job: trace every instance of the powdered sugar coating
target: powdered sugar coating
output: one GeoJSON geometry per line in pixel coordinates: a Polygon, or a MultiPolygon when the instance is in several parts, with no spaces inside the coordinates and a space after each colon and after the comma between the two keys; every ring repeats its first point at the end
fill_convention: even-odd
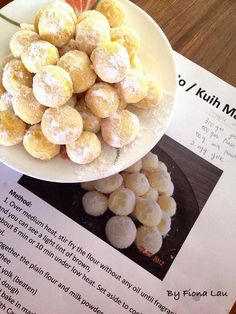
{"type": "Polygon", "coordinates": [[[120,187],[111,193],[109,197],[109,208],[114,214],[119,215],[129,215],[134,210],[136,201],[136,197],[134,192],[129,189],[122,187],[120,187]]]}
{"type": "Polygon", "coordinates": [[[121,175],[120,174],[116,174],[109,177],[102,179],[94,181],[94,186],[97,191],[107,194],[109,194],[111,193],[120,187],[123,182],[123,179],[121,175]]]}
{"type": "Polygon", "coordinates": [[[2,111],[12,109],[12,104],[13,96],[7,92],[5,92],[1,95],[0,100],[0,111],[2,111]]]}
{"type": "Polygon", "coordinates": [[[145,194],[149,189],[150,186],[148,181],[144,174],[140,173],[133,173],[128,175],[127,175],[124,181],[126,187],[134,191],[137,196],[141,196],[145,194]]]}
{"type": "Polygon", "coordinates": [[[142,226],[137,229],[137,235],[135,241],[135,243],[138,249],[143,253],[148,256],[151,256],[155,254],[159,251],[161,247],[163,242],[161,234],[156,228],[149,227],[145,226],[142,226]]]}
{"type": "Polygon", "coordinates": [[[116,84],[116,87],[118,91],[120,98],[129,104],[136,103],[142,99],[147,95],[148,87],[147,81],[145,77],[141,71],[134,69],[130,69],[125,78],[120,82],[116,84]]]}
{"type": "Polygon", "coordinates": [[[90,163],[96,159],[100,155],[101,151],[101,144],[98,138],[95,134],[90,132],[84,131],[78,139],[70,144],[67,144],[66,147],[67,153],[70,159],[74,162],[78,164],[86,164],[90,163]]]}
{"type": "Polygon", "coordinates": [[[144,225],[152,227],[153,226],[157,226],[160,222],[162,218],[162,211],[160,207],[155,201],[146,199],[138,198],[136,203],[135,212],[136,217],[140,223],[141,222],[144,225]]]}
{"type": "Polygon", "coordinates": [[[95,133],[97,133],[100,131],[101,123],[101,119],[93,114],[90,110],[86,105],[84,98],[81,98],[78,102],[75,108],[81,115],[81,116],[83,120],[83,130],[95,133]]]}
{"type": "Polygon", "coordinates": [[[105,230],[106,236],[111,245],[119,249],[124,249],[129,247],[134,242],[136,235],[136,229],[135,225],[130,217],[126,216],[113,216],[113,217],[109,219],[106,225],[105,230]]]}
{"type": "Polygon", "coordinates": [[[47,41],[39,40],[31,43],[23,49],[22,54],[22,61],[25,66],[29,72],[34,73],[36,73],[40,71],[44,66],[49,65],[55,65],[57,62],[59,58],[59,53],[56,47],[47,41]]]}
{"type": "Polygon", "coordinates": [[[171,181],[171,180],[170,176],[168,172],[163,172],[155,171],[149,174],[148,178],[150,185],[160,193],[169,193],[170,190],[173,184],[171,181]]]}
{"type": "Polygon", "coordinates": [[[63,105],[70,99],[72,95],[73,89],[72,81],[69,75],[65,70],[60,67],[52,65],[49,65],[45,67],[34,76],[33,83],[33,90],[35,98],[42,104],[49,107],[58,107],[63,105]]]}
{"type": "Polygon", "coordinates": [[[97,116],[97,117],[104,118],[110,117],[112,115],[116,112],[119,105],[119,98],[117,92],[114,87],[113,87],[106,83],[95,83],[87,92],[85,96],[85,100],[87,107],[91,110],[93,114],[97,116]]]}
{"type": "Polygon", "coordinates": [[[131,143],[135,139],[138,134],[140,127],[139,120],[137,116],[127,110],[118,111],[111,116],[103,120],[102,121],[101,126],[102,136],[106,143],[113,147],[119,148],[131,143]]]}
{"type": "Polygon", "coordinates": [[[23,50],[26,47],[31,43],[40,39],[39,35],[35,32],[30,30],[19,30],[13,35],[10,41],[10,48],[13,55],[17,58],[21,57],[23,50]]]}
{"type": "Polygon", "coordinates": [[[166,212],[162,212],[162,218],[160,222],[157,226],[157,228],[160,232],[162,236],[166,236],[169,231],[170,231],[171,227],[171,219],[170,217],[166,212]]]}
{"type": "Polygon", "coordinates": [[[73,83],[73,87],[74,93],[81,93],[89,89],[95,82],[97,77],[95,72],[93,71],[91,62],[89,58],[85,53],[81,51],[74,50],[69,52],[68,52],[63,56],[62,56],[58,62],[58,66],[62,67],[64,69],[69,73],[73,83]]]}
{"type": "Polygon", "coordinates": [[[99,12],[95,10],[87,10],[82,12],[78,15],[77,24],[78,24],[83,21],[83,20],[88,18],[92,18],[100,20],[101,23],[104,23],[108,26],[106,27],[110,27],[109,24],[108,20],[107,19],[104,15],[99,12]]]}
{"type": "Polygon", "coordinates": [[[151,152],[150,152],[142,158],[142,170],[147,171],[153,171],[158,169],[159,163],[158,156],[155,154],[151,152]]]}
{"type": "Polygon", "coordinates": [[[142,198],[150,200],[157,201],[157,200],[159,196],[159,195],[158,191],[154,189],[151,187],[150,187],[148,191],[142,196],[142,198]]]}
{"type": "Polygon", "coordinates": [[[14,114],[12,110],[6,110],[4,111],[0,111],[0,145],[9,146],[15,145],[20,143],[22,140],[25,133],[26,128],[26,124],[18,117],[14,114]]]}
{"type": "Polygon", "coordinates": [[[23,86],[32,87],[32,83],[33,77],[31,73],[27,71],[27,70],[21,61],[17,59],[13,59],[6,64],[3,71],[2,81],[5,88],[11,95],[13,95],[18,92],[19,89],[23,86]]]}
{"type": "Polygon", "coordinates": [[[88,17],[84,19],[76,26],[76,36],[75,38],[77,43],[78,49],[85,52],[86,52],[89,56],[97,46],[105,42],[109,42],[110,40],[110,31],[109,24],[104,21],[103,20],[92,17],[88,17]]]}
{"type": "Polygon", "coordinates": [[[158,203],[163,211],[164,212],[170,216],[171,216],[175,215],[176,211],[176,203],[174,199],[172,197],[163,195],[158,198],[158,203]]]}
{"type": "Polygon", "coordinates": [[[32,88],[29,88],[25,86],[22,86],[18,93],[13,97],[13,107],[14,111],[25,123],[33,125],[34,124],[39,123],[42,119],[43,114],[46,109],[46,107],[41,105],[34,97],[32,88]]]}
{"type": "Polygon", "coordinates": [[[86,193],[85,193],[82,199],[82,201],[83,207],[86,213],[95,217],[100,216],[104,214],[108,207],[108,200],[106,196],[96,191],[91,191],[86,193]]]}
{"type": "Polygon", "coordinates": [[[35,125],[31,126],[27,131],[23,139],[23,144],[27,152],[33,157],[42,160],[49,160],[58,155],[60,150],[60,146],[52,143],[48,141],[41,131],[41,127],[39,123],[35,125]]]}
{"type": "Polygon", "coordinates": [[[121,25],[125,21],[126,17],[126,12],[124,8],[120,2],[116,0],[100,0],[97,5],[96,7],[96,11],[97,10],[103,14],[107,18],[109,22],[111,27],[117,27],[121,25]]]}
{"type": "Polygon", "coordinates": [[[99,45],[92,53],[91,58],[92,64],[93,62],[94,69],[98,76],[105,82],[111,83],[115,83],[119,82],[124,79],[127,74],[130,67],[130,63],[129,56],[127,51],[121,44],[114,42],[108,42],[99,45]]]}

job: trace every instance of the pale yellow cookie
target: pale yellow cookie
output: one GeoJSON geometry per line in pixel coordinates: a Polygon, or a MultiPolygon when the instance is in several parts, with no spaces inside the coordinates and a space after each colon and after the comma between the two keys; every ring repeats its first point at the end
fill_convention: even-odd
{"type": "Polygon", "coordinates": [[[160,222],[162,218],[162,211],[160,207],[156,202],[152,200],[139,198],[136,203],[135,211],[136,217],[140,223],[141,222],[143,225],[150,226],[157,226],[160,222]]]}
{"type": "Polygon", "coordinates": [[[105,230],[106,236],[111,245],[119,249],[123,249],[127,248],[132,245],[135,239],[136,235],[136,227],[134,223],[130,217],[126,216],[113,216],[113,217],[109,219],[106,225],[105,230]]]}
{"type": "Polygon", "coordinates": [[[95,217],[103,215],[108,208],[108,200],[106,196],[96,191],[90,191],[86,193],[85,193],[82,199],[82,201],[83,207],[86,213],[92,216],[96,216],[95,217]]]}
{"type": "Polygon", "coordinates": [[[75,141],[70,144],[67,144],[66,147],[67,153],[70,159],[74,162],[78,164],[86,164],[90,163],[96,159],[100,155],[101,151],[101,144],[96,134],[90,132],[84,131],[83,131],[80,137],[75,141]]]}
{"type": "Polygon", "coordinates": [[[12,104],[13,96],[7,92],[5,92],[1,95],[0,100],[0,111],[4,111],[7,110],[12,109],[12,104]]]}
{"type": "Polygon", "coordinates": [[[131,59],[138,53],[140,46],[140,39],[138,34],[134,29],[124,25],[122,25],[122,26],[114,28],[111,29],[111,41],[113,41],[117,42],[121,44],[126,48],[130,58],[131,59]]]}
{"type": "Polygon", "coordinates": [[[77,105],[76,105],[75,109],[80,113],[83,120],[83,129],[84,131],[88,131],[93,133],[97,133],[100,131],[101,125],[101,118],[98,117],[94,115],[86,105],[84,98],[83,98],[79,100],[77,105]]]}
{"type": "Polygon", "coordinates": [[[93,18],[101,21],[101,23],[106,23],[109,28],[109,23],[107,19],[104,15],[99,12],[95,10],[85,10],[87,11],[83,11],[80,15],[79,13],[77,20],[77,24],[78,24],[84,20],[88,18],[93,18]]]}
{"type": "Polygon", "coordinates": [[[121,175],[120,174],[116,174],[109,177],[102,179],[94,181],[94,186],[96,190],[102,193],[109,194],[116,190],[117,189],[122,185],[123,181],[123,179],[121,175]]]}
{"type": "Polygon", "coordinates": [[[22,57],[22,61],[27,70],[32,73],[36,73],[43,69],[44,66],[49,65],[55,65],[57,62],[59,58],[59,54],[57,48],[49,42],[40,40],[41,41],[35,41],[28,45],[23,51],[21,57],[22,57]]]}
{"type": "Polygon", "coordinates": [[[113,147],[119,148],[129,144],[134,141],[137,136],[140,129],[140,123],[138,117],[134,114],[126,110],[121,110],[123,111],[118,111],[111,116],[107,118],[102,120],[101,127],[102,136],[105,142],[109,145],[113,147]]]}
{"type": "Polygon", "coordinates": [[[18,117],[14,114],[12,110],[6,110],[4,111],[0,111],[0,145],[9,146],[15,145],[20,143],[22,140],[25,133],[26,128],[26,124],[18,117]]]}
{"type": "Polygon", "coordinates": [[[141,173],[134,173],[127,175],[124,180],[125,187],[126,187],[132,190],[137,196],[141,196],[143,195],[149,190],[150,186],[148,181],[145,175],[141,173]]]}
{"type": "Polygon", "coordinates": [[[142,198],[150,200],[157,201],[157,200],[159,196],[159,195],[158,191],[151,187],[150,187],[148,191],[143,195],[142,194],[142,198]]]}
{"type": "Polygon", "coordinates": [[[64,56],[62,56],[58,62],[58,66],[62,67],[64,69],[69,73],[73,83],[73,87],[74,93],[81,93],[89,89],[95,83],[96,79],[96,74],[92,68],[92,65],[90,60],[86,53],[79,51],[74,50],[74,51],[67,52],[64,56]]]}
{"type": "Polygon", "coordinates": [[[19,30],[13,35],[10,41],[10,49],[12,53],[16,58],[20,58],[25,47],[26,48],[31,43],[40,39],[39,35],[35,32],[30,30],[19,30]]]}
{"type": "Polygon", "coordinates": [[[157,228],[160,232],[162,236],[166,236],[169,231],[170,231],[171,227],[171,219],[169,215],[165,212],[162,211],[162,218],[160,222],[157,226],[157,228]]]}
{"type": "Polygon", "coordinates": [[[33,157],[42,160],[49,160],[59,154],[60,150],[60,146],[52,143],[48,141],[41,131],[41,127],[39,123],[35,125],[31,126],[26,133],[23,139],[23,144],[27,152],[33,157]]]}
{"type": "Polygon", "coordinates": [[[107,18],[109,22],[111,27],[117,27],[124,23],[124,22],[126,18],[126,12],[124,8],[120,2],[116,0],[100,0],[98,3],[97,7],[96,5],[96,10],[97,10],[103,14],[107,18]]]}
{"type": "Polygon", "coordinates": [[[148,89],[147,94],[143,99],[133,105],[137,106],[136,107],[144,109],[148,109],[154,107],[155,107],[160,103],[162,96],[162,90],[161,86],[156,79],[150,76],[148,78],[148,89]]]}
{"type": "Polygon", "coordinates": [[[13,95],[18,92],[19,89],[23,86],[32,87],[32,85],[33,75],[29,72],[27,70],[21,61],[17,59],[13,59],[5,65],[3,72],[2,81],[4,87],[9,93],[13,95]]]}
{"type": "Polygon", "coordinates": [[[176,211],[176,204],[175,200],[171,197],[163,195],[158,198],[158,203],[163,211],[169,215],[170,216],[171,216],[175,215],[176,211]]]}
{"type": "Polygon", "coordinates": [[[77,110],[69,106],[61,106],[63,107],[52,108],[48,108],[45,112],[42,119],[41,125],[42,131],[45,137],[51,142],[58,145],[69,144],[73,142],[79,138],[82,132],[83,124],[81,116],[77,110]]]}
{"type": "Polygon", "coordinates": [[[136,163],[125,169],[126,172],[131,173],[135,173],[140,172],[140,171],[142,167],[142,160],[138,160],[136,163]]]}
{"type": "Polygon", "coordinates": [[[52,107],[58,107],[63,105],[71,98],[73,91],[73,86],[72,81],[69,74],[65,70],[58,66],[49,65],[46,66],[34,76],[33,83],[33,89],[34,95],[38,102],[45,106],[52,107]]]}
{"type": "Polygon", "coordinates": [[[38,28],[39,34],[42,39],[51,43],[57,47],[61,47],[68,43],[74,36],[75,32],[75,24],[73,18],[67,12],[60,8],[55,7],[51,7],[44,10],[41,15],[39,19],[38,28]]]}
{"type": "Polygon", "coordinates": [[[105,118],[109,117],[117,111],[119,104],[119,98],[116,89],[112,86],[106,83],[97,83],[92,86],[87,92],[85,96],[85,101],[88,107],[96,117],[105,118]]]}
{"type": "Polygon", "coordinates": [[[89,55],[90,55],[97,46],[105,42],[109,42],[110,40],[110,31],[109,24],[102,20],[93,17],[89,17],[84,19],[76,26],[76,36],[75,38],[77,43],[78,49],[85,52],[89,55]]]}
{"type": "Polygon", "coordinates": [[[151,256],[157,253],[161,248],[163,241],[160,231],[156,228],[144,226],[142,226],[137,229],[137,235],[135,241],[135,243],[139,251],[143,253],[144,255],[151,256]]]}
{"type": "Polygon", "coordinates": [[[40,104],[34,97],[32,88],[26,87],[27,86],[22,86],[18,93],[14,95],[12,102],[13,103],[13,107],[15,114],[21,118],[25,123],[33,125],[34,124],[39,123],[42,119],[43,114],[46,109],[46,107],[40,104]]]}
{"type": "Polygon", "coordinates": [[[141,71],[133,69],[130,69],[125,78],[120,82],[116,84],[116,87],[118,91],[119,97],[127,103],[136,103],[142,99],[147,95],[148,88],[148,84],[146,78],[141,71]]]}
{"type": "Polygon", "coordinates": [[[151,152],[150,152],[142,158],[142,170],[150,172],[158,169],[159,163],[158,156],[155,154],[151,152]]]}
{"type": "Polygon", "coordinates": [[[149,174],[148,178],[150,185],[160,193],[167,193],[168,195],[171,190],[173,194],[172,188],[173,184],[171,181],[171,180],[170,176],[168,172],[163,172],[155,171],[149,174]]]}
{"type": "Polygon", "coordinates": [[[135,207],[136,201],[136,197],[134,192],[129,189],[122,187],[120,187],[111,193],[109,197],[109,205],[108,203],[109,208],[115,215],[119,215],[122,216],[131,214],[135,207]]]}
{"type": "Polygon", "coordinates": [[[91,58],[95,71],[99,77],[101,79],[105,82],[112,83],[116,83],[122,81],[128,73],[130,67],[130,63],[129,56],[127,51],[121,44],[114,42],[108,42],[99,45],[92,53],[91,58]]]}

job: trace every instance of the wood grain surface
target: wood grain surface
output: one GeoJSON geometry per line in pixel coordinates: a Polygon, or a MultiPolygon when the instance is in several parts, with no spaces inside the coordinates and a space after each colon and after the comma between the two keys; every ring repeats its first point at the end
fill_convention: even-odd
{"type": "MultiPolygon", "coordinates": [[[[230,0],[147,0],[133,0],[133,2],[146,11],[159,25],[163,30],[168,38],[173,48],[178,52],[221,78],[230,84],[236,87],[236,0],[230,0]]],[[[0,7],[2,7],[11,1],[8,0],[0,0],[0,7]]],[[[231,314],[236,314],[236,304],[230,313],[231,314]]]]}

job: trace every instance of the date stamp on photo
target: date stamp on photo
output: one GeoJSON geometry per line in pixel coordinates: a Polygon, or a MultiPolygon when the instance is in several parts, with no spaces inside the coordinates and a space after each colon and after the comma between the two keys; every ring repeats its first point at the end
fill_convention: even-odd
{"type": "Polygon", "coordinates": [[[167,294],[168,297],[172,297],[175,300],[179,300],[182,298],[188,298],[190,297],[196,301],[198,301],[203,297],[226,297],[228,296],[228,292],[227,291],[217,290],[206,290],[198,291],[190,289],[185,289],[187,290],[172,291],[174,290],[166,290],[167,294]]]}

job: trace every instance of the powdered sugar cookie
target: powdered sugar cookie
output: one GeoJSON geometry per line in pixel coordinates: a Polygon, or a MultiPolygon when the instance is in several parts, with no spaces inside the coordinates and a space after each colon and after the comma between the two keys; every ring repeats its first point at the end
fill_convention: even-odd
{"type": "Polygon", "coordinates": [[[120,187],[110,194],[109,199],[109,209],[116,215],[120,215],[124,216],[125,215],[129,215],[134,210],[136,201],[136,197],[134,192],[129,189],[122,187],[120,187]]]}
{"type": "Polygon", "coordinates": [[[170,231],[171,227],[171,219],[170,217],[166,212],[162,212],[162,218],[160,222],[157,226],[157,228],[160,232],[162,236],[166,236],[169,231],[170,231]]]}
{"type": "Polygon", "coordinates": [[[73,91],[73,86],[72,81],[69,74],[65,70],[58,66],[50,65],[46,66],[34,76],[33,83],[33,89],[34,95],[38,102],[39,102],[43,105],[50,107],[58,107],[63,105],[71,98],[73,91]]]}
{"type": "Polygon", "coordinates": [[[110,31],[109,24],[104,21],[103,20],[91,17],[90,17],[83,19],[76,27],[76,36],[75,38],[77,43],[78,49],[85,52],[89,55],[90,55],[97,46],[102,43],[110,41],[110,31]]]}
{"type": "Polygon", "coordinates": [[[109,194],[116,190],[117,189],[122,185],[123,181],[123,179],[121,175],[120,174],[116,174],[109,177],[102,179],[94,181],[94,186],[96,190],[102,193],[109,194]]]}
{"type": "Polygon", "coordinates": [[[0,111],[4,111],[7,110],[12,109],[12,104],[13,96],[7,92],[5,92],[1,95],[0,100],[0,111]]]}
{"type": "Polygon", "coordinates": [[[73,83],[73,87],[74,93],[81,93],[89,89],[95,82],[97,77],[95,73],[92,68],[92,65],[88,56],[84,52],[75,50],[67,53],[63,56],[62,56],[58,62],[58,66],[62,67],[64,69],[69,73],[73,83]]]}
{"type": "Polygon", "coordinates": [[[9,146],[15,145],[20,143],[22,140],[25,133],[26,128],[26,124],[18,117],[14,114],[12,110],[6,110],[4,111],[0,111],[0,145],[9,146]]]}
{"type": "Polygon", "coordinates": [[[10,48],[13,55],[17,58],[21,57],[23,50],[26,47],[31,43],[40,39],[39,35],[35,32],[28,30],[20,30],[13,35],[10,41],[10,48]]]}
{"type": "Polygon", "coordinates": [[[88,107],[96,117],[105,118],[109,117],[116,112],[119,105],[119,98],[117,92],[114,87],[113,87],[106,83],[97,83],[88,90],[85,96],[85,101],[88,107]]]}
{"type": "Polygon", "coordinates": [[[141,196],[145,194],[149,189],[150,186],[148,181],[146,177],[141,173],[132,173],[132,174],[127,175],[124,182],[126,187],[134,191],[137,196],[141,196]]]}
{"type": "Polygon", "coordinates": [[[162,218],[162,211],[160,207],[155,201],[147,199],[138,198],[137,201],[135,209],[135,213],[138,220],[143,224],[147,226],[155,226],[159,224],[162,218]]]}
{"type": "Polygon", "coordinates": [[[23,139],[23,144],[27,152],[33,157],[42,160],[49,160],[58,155],[60,150],[60,146],[52,143],[48,141],[41,131],[41,127],[39,123],[35,125],[31,126],[26,133],[23,139]]]}
{"type": "Polygon", "coordinates": [[[122,5],[119,1],[115,0],[100,0],[98,3],[97,7],[96,5],[96,10],[97,10],[103,14],[107,18],[109,22],[111,27],[117,27],[121,25],[125,21],[126,17],[126,12],[122,5]]]}
{"type": "Polygon", "coordinates": [[[67,153],[70,159],[74,162],[78,164],[87,164],[93,161],[100,155],[101,151],[101,144],[98,138],[95,134],[90,132],[84,131],[78,139],[70,144],[67,144],[66,147],[67,153]]]}
{"type": "Polygon", "coordinates": [[[98,11],[94,10],[85,10],[87,11],[83,11],[80,15],[79,13],[77,24],[78,24],[84,20],[88,18],[92,18],[95,19],[100,20],[101,23],[103,23],[107,24],[107,27],[111,27],[109,25],[109,23],[107,19],[103,14],[98,11]]]}
{"type": "Polygon", "coordinates": [[[111,83],[115,83],[119,82],[124,79],[127,74],[130,67],[129,55],[127,51],[121,44],[114,42],[108,42],[99,45],[92,53],[91,58],[92,64],[93,62],[94,69],[98,76],[105,82],[111,83]]]}
{"type": "Polygon", "coordinates": [[[167,172],[154,171],[149,174],[148,178],[150,185],[160,193],[163,193],[169,189],[169,185],[171,184],[171,179],[169,173],[167,172]]]}
{"type": "Polygon", "coordinates": [[[101,119],[93,114],[90,110],[86,105],[84,98],[82,98],[78,103],[75,109],[80,113],[83,120],[83,129],[84,131],[88,131],[93,133],[97,133],[100,131],[101,123],[101,119]]]}
{"type": "Polygon", "coordinates": [[[175,215],[176,211],[176,204],[175,200],[171,197],[163,195],[158,198],[158,203],[163,211],[164,212],[171,216],[175,215]]]}
{"type": "Polygon", "coordinates": [[[33,42],[23,49],[22,56],[22,61],[27,70],[32,73],[36,73],[40,71],[44,66],[49,65],[55,65],[59,59],[59,55],[58,51],[56,47],[50,43],[46,41],[38,40],[40,41],[35,41],[33,42]]]}
{"type": "Polygon", "coordinates": [[[95,216],[100,216],[104,214],[108,207],[108,200],[106,196],[96,191],[91,191],[86,193],[85,193],[82,199],[82,202],[85,212],[90,215],[95,216]]]}
{"type": "Polygon", "coordinates": [[[147,155],[142,158],[142,170],[147,171],[153,171],[158,169],[159,163],[158,157],[157,155],[152,153],[153,152],[149,152],[147,155]]]}
{"type": "Polygon", "coordinates": [[[2,80],[4,88],[11,94],[13,95],[18,92],[19,89],[23,86],[32,87],[32,83],[33,77],[31,73],[27,71],[27,70],[21,61],[17,59],[13,59],[5,65],[3,72],[2,80]]]}
{"type": "Polygon", "coordinates": [[[78,139],[82,132],[83,124],[81,116],[77,110],[69,106],[61,106],[63,107],[52,108],[48,108],[45,112],[43,116],[41,125],[42,131],[45,137],[51,142],[58,145],[69,144],[73,142],[78,139]]]}
{"type": "Polygon", "coordinates": [[[106,225],[105,230],[106,236],[111,245],[119,249],[123,249],[127,248],[132,245],[135,239],[136,235],[136,229],[135,225],[130,217],[126,216],[113,216],[113,217],[109,219],[106,225]]]}
{"type": "Polygon", "coordinates": [[[159,195],[158,191],[154,189],[151,186],[148,191],[143,195],[142,194],[142,198],[150,200],[157,201],[157,200],[159,196],[159,195]]]}
{"type": "Polygon", "coordinates": [[[142,167],[142,161],[140,160],[136,162],[136,163],[129,167],[125,169],[126,172],[131,173],[135,173],[140,172],[140,171],[142,167]]]}
{"type": "Polygon", "coordinates": [[[135,241],[135,243],[139,251],[148,256],[151,256],[157,253],[160,249],[162,245],[163,241],[160,231],[156,228],[144,226],[142,226],[137,229],[137,235],[135,241]]]}
{"type": "Polygon", "coordinates": [[[140,129],[140,125],[138,117],[132,113],[127,110],[121,110],[123,111],[118,111],[111,116],[103,120],[102,119],[101,127],[102,137],[106,143],[113,147],[119,148],[129,144],[135,139],[140,129]]]}
{"type": "Polygon", "coordinates": [[[12,101],[15,114],[21,118],[25,123],[33,125],[34,124],[39,123],[42,119],[43,114],[46,109],[46,107],[41,105],[34,97],[32,88],[26,87],[27,86],[22,86],[18,93],[14,96],[12,101]]]}
{"type": "Polygon", "coordinates": [[[131,104],[136,103],[142,99],[147,95],[148,88],[148,84],[146,79],[142,72],[134,69],[130,69],[125,78],[120,82],[116,84],[116,87],[118,91],[120,98],[126,102],[131,104]]]}

